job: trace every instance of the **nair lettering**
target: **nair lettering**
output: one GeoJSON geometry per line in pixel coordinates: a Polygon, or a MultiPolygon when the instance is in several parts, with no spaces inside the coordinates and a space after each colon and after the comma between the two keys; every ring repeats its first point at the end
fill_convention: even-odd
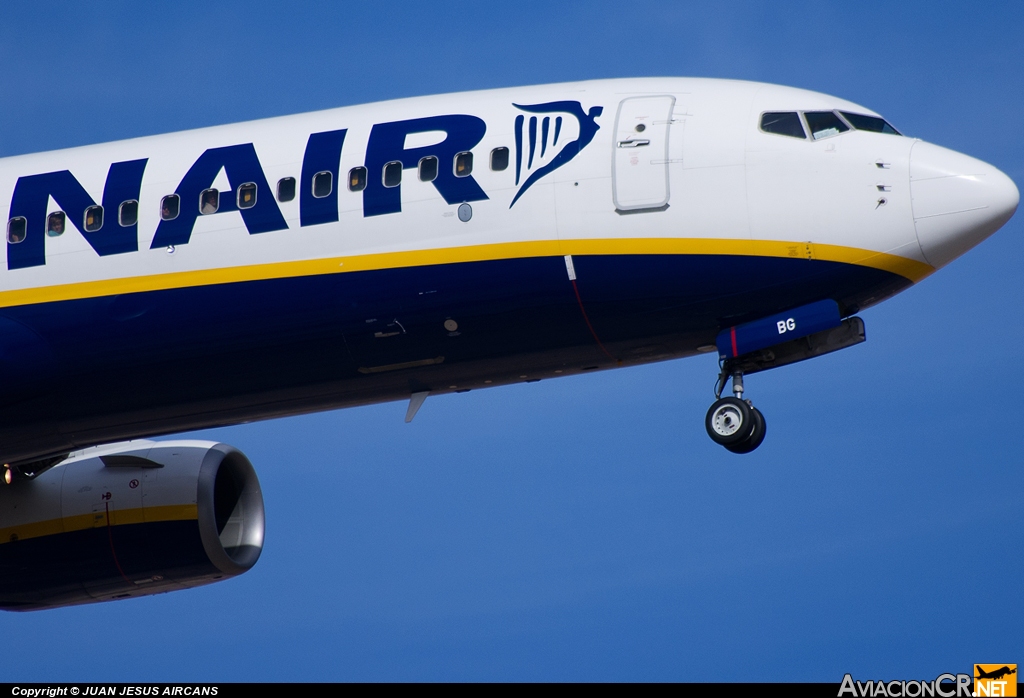
{"type": "MultiPolygon", "coordinates": [[[[22,176],[16,181],[8,218],[18,227],[19,235],[7,234],[7,268],[11,270],[44,266],[47,210],[51,198],[100,257],[139,251],[139,238],[137,220],[126,221],[117,215],[122,202],[138,202],[148,158],[110,164],[101,197],[102,217],[91,218],[98,204],[69,170],[22,176]]],[[[450,166],[458,155],[475,149],[486,133],[486,123],[479,116],[452,114],[376,124],[371,129],[365,155],[365,186],[362,190],[363,217],[401,213],[401,184],[387,186],[380,175],[385,167],[417,168],[421,159],[432,155],[442,164],[431,184],[448,205],[489,199],[471,173],[463,175],[450,166]],[[441,131],[446,137],[432,146],[405,148],[407,135],[441,131]]],[[[190,167],[172,193],[179,197],[180,209],[175,217],[159,221],[150,249],[188,244],[198,216],[238,211],[249,235],[285,230],[289,227],[274,197],[253,142],[206,149],[190,167]],[[201,213],[199,200],[223,171],[231,187],[213,213],[201,213]],[[240,208],[233,194],[245,185],[255,185],[256,201],[240,208]]],[[[298,181],[300,227],[339,221],[338,196],[341,182],[340,161],[348,129],[312,133],[307,140],[298,181]],[[313,178],[330,174],[331,192],[325,196],[315,196],[313,178]]],[[[521,184],[512,204],[536,181],[571,160],[593,139],[602,107],[592,107],[587,114],[579,102],[556,102],[515,107],[525,112],[544,114],[541,150],[546,149],[549,125],[554,117],[553,141],[557,143],[564,118],[577,119],[579,135],[536,171],[529,172],[534,159],[536,118],[531,119],[528,166],[523,169],[522,115],[516,117],[516,184],[521,184]],[[529,173],[518,182],[524,169],[529,173]]]]}

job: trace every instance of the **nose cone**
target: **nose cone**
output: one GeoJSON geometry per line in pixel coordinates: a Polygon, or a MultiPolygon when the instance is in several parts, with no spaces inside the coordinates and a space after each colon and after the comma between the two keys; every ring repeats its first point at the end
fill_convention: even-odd
{"type": "Polygon", "coordinates": [[[943,266],[981,242],[1005,224],[1013,216],[1019,202],[1019,192],[1012,180],[996,168],[984,162],[945,148],[919,141],[912,148],[910,162],[910,178],[913,212],[918,239],[926,260],[935,267],[943,266]]]}

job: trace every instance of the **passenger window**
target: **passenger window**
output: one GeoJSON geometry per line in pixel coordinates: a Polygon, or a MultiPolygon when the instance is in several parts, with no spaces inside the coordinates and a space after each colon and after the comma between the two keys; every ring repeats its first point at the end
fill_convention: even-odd
{"type": "Polygon", "coordinates": [[[490,169],[496,171],[502,171],[508,168],[509,162],[509,148],[505,147],[500,147],[492,150],[490,158],[490,169]]]}
{"type": "Polygon", "coordinates": [[[16,244],[22,242],[26,238],[27,223],[27,219],[23,217],[16,217],[9,220],[7,230],[7,241],[11,244],[16,244]]]}
{"type": "Polygon", "coordinates": [[[355,192],[361,191],[366,188],[367,172],[366,168],[360,166],[350,170],[348,178],[349,180],[348,187],[350,191],[355,192]]]}
{"type": "Polygon", "coordinates": [[[139,205],[137,200],[130,200],[122,203],[119,207],[119,224],[123,227],[129,227],[135,225],[138,220],[138,207],[139,205]]]}
{"type": "Polygon", "coordinates": [[[248,209],[255,206],[257,198],[257,184],[250,182],[239,185],[237,196],[237,205],[238,209],[248,209]]]}
{"type": "Polygon", "coordinates": [[[50,214],[47,219],[47,225],[46,234],[50,237],[59,237],[64,233],[66,224],[66,217],[64,212],[59,211],[50,214]]]}
{"type": "Polygon", "coordinates": [[[401,162],[394,161],[386,164],[383,170],[383,183],[385,187],[391,188],[399,186],[401,182],[403,166],[401,162]]]}
{"type": "Polygon", "coordinates": [[[312,195],[316,198],[324,198],[330,195],[333,189],[333,176],[331,172],[327,171],[323,171],[315,174],[312,181],[312,195]]]}
{"type": "Polygon", "coordinates": [[[204,215],[212,214],[217,212],[219,208],[219,190],[211,188],[203,191],[200,195],[200,213],[204,215]]]}
{"type": "Polygon", "coordinates": [[[813,138],[816,140],[836,135],[849,129],[833,111],[818,111],[816,112],[805,112],[805,116],[813,138]]]}
{"type": "Polygon", "coordinates": [[[280,180],[279,179],[277,191],[278,193],[277,197],[279,202],[286,202],[294,200],[296,192],[296,180],[292,177],[287,177],[280,180]]]}
{"type": "Polygon", "coordinates": [[[795,112],[767,112],[762,115],[761,119],[760,128],[764,132],[806,139],[806,135],[798,114],[795,112]]]}
{"type": "Polygon", "coordinates": [[[436,179],[438,171],[438,159],[432,155],[421,159],[418,166],[419,177],[420,181],[426,182],[430,182],[436,179]]]}
{"type": "Polygon", "coordinates": [[[172,220],[178,217],[180,209],[180,198],[177,194],[165,196],[161,201],[161,220],[172,220]]]}
{"type": "Polygon", "coordinates": [[[865,131],[897,135],[903,135],[894,128],[883,119],[879,117],[843,112],[839,112],[855,129],[865,131]]]}
{"type": "Polygon", "coordinates": [[[103,206],[92,206],[85,209],[84,220],[84,228],[86,232],[97,232],[103,227],[103,206]]]}
{"type": "Polygon", "coordinates": [[[465,177],[471,174],[473,166],[473,156],[471,152],[462,152],[455,155],[454,172],[456,177],[465,177]]]}

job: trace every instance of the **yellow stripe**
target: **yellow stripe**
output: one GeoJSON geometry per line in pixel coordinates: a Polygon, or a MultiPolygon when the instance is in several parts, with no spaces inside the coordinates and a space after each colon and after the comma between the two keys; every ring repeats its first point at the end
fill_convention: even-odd
{"type": "Polygon", "coordinates": [[[918,261],[890,254],[843,246],[801,242],[736,239],[646,238],[642,239],[616,239],[572,240],[561,242],[562,254],[585,255],[591,254],[604,255],[657,254],[672,255],[719,255],[802,258],[845,263],[874,268],[902,276],[916,283],[935,271],[934,267],[918,261]]]}
{"type": "Polygon", "coordinates": [[[85,282],[0,292],[0,307],[8,307],[152,291],[252,281],[445,264],[534,257],[549,257],[567,255],[723,255],[808,258],[853,264],[887,271],[917,282],[933,272],[934,268],[918,261],[890,254],[849,247],[798,242],[735,239],[643,238],[639,239],[591,239],[508,243],[387,253],[252,265],[85,282]]]}
{"type": "Polygon", "coordinates": [[[22,539],[39,537],[58,534],[63,532],[62,519],[53,519],[53,520],[31,523],[0,529],[0,544],[11,542],[22,539]]]}
{"type": "MultiPolygon", "coordinates": [[[[107,526],[107,514],[105,510],[92,513],[23,524],[0,529],[0,544],[22,540],[107,526]]],[[[170,505],[120,510],[110,509],[110,526],[169,521],[198,520],[197,506],[193,503],[184,505],[170,505]]]]}

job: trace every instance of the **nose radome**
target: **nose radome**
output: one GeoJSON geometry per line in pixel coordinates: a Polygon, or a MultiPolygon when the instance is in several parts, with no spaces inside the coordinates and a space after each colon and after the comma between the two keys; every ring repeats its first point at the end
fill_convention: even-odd
{"type": "Polygon", "coordinates": [[[913,213],[918,239],[926,260],[935,267],[944,266],[994,233],[1012,217],[1019,203],[1019,192],[1013,181],[998,169],[984,162],[960,153],[919,140],[912,148],[910,162],[910,179],[913,213]]]}

